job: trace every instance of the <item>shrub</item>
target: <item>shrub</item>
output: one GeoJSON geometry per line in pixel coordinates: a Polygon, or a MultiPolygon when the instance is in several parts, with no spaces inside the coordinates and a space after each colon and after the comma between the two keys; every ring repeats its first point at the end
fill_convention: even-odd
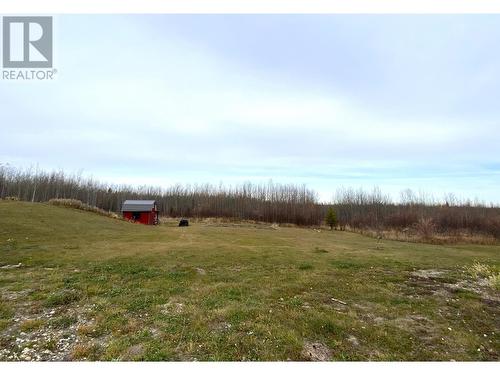
{"type": "Polygon", "coordinates": [[[436,227],[433,220],[430,218],[423,218],[419,220],[419,222],[415,224],[415,228],[417,232],[422,238],[426,239],[430,239],[434,234],[436,230],[436,227]]]}
{"type": "Polygon", "coordinates": [[[73,199],[50,199],[48,203],[52,205],[59,206],[67,207],[81,210],[96,213],[100,215],[110,217],[116,219],[121,219],[119,216],[112,212],[109,212],[97,207],[86,204],[79,200],[73,199]]]}
{"type": "Polygon", "coordinates": [[[48,203],[52,205],[59,206],[71,207],[72,208],[81,209],[84,203],[79,200],[73,199],[50,199],[48,203]]]}
{"type": "Polygon", "coordinates": [[[392,214],[389,214],[385,220],[385,225],[389,227],[398,228],[407,228],[418,223],[417,215],[411,212],[406,212],[401,212],[396,213],[392,214]]]}
{"type": "Polygon", "coordinates": [[[487,233],[493,235],[496,239],[500,239],[500,220],[492,218],[488,220],[487,221],[485,225],[487,233]]]}

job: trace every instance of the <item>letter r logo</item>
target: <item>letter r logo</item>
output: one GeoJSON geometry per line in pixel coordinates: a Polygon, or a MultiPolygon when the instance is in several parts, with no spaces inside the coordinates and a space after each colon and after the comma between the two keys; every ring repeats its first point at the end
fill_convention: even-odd
{"type": "Polygon", "coordinates": [[[46,16],[38,17],[3,17],[3,68],[52,68],[53,49],[52,42],[52,17],[46,16]]]}

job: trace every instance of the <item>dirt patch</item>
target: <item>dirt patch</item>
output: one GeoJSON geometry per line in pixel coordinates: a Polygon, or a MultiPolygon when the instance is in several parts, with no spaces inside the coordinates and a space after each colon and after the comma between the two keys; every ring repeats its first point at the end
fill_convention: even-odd
{"type": "Polygon", "coordinates": [[[16,303],[15,314],[11,319],[9,324],[0,334],[0,361],[59,361],[72,359],[70,354],[75,346],[83,341],[77,335],[78,326],[92,322],[87,317],[93,306],[58,307],[48,308],[39,307],[35,308],[26,301],[26,296],[31,290],[15,291],[4,290],[2,291],[2,297],[16,303]]]}
{"type": "Polygon", "coordinates": [[[399,328],[411,327],[409,328],[411,328],[415,326],[426,326],[430,324],[431,322],[427,317],[419,315],[409,315],[407,316],[395,319],[394,321],[399,328]]]}
{"type": "Polygon", "coordinates": [[[137,359],[144,355],[145,351],[144,345],[140,344],[139,344],[131,346],[127,349],[126,353],[122,356],[121,360],[132,360],[137,359]]]}
{"type": "Polygon", "coordinates": [[[210,327],[213,331],[220,332],[225,332],[229,331],[232,327],[232,324],[224,321],[225,322],[218,322],[210,325],[210,327]]]}
{"type": "Polygon", "coordinates": [[[76,333],[76,327],[72,326],[65,328],[56,328],[52,327],[49,321],[52,317],[57,315],[51,311],[45,311],[40,314],[25,316],[17,314],[13,320],[11,326],[2,332],[2,341],[3,347],[0,351],[0,360],[11,361],[59,361],[69,359],[69,355],[74,345],[79,342],[76,333]],[[43,322],[39,328],[26,332],[20,330],[24,323],[35,320],[43,322]]]}
{"type": "Polygon", "coordinates": [[[410,315],[403,317],[397,318],[391,322],[392,324],[402,330],[410,333],[416,336],[421,340],[429,343],[438,341],[440,337],[437,327],[430,319],[424,316],[414,314],[416,315],[410,315]]]}
{"type": "Polygon", "coordinates": [[[205,227],[210,227],[233,228],[245,228],[260,229],[275,230],[279,230],[281,225],[276,223],[268,224],[270,223],[250,220],[238,220],[233,218],[229,219],[219,218],[206,218],[199,220],[192,220],[193,223],[198,223],[205,227]]]}
{"type": "Polygon", "coordinates": [[[325,345],[321,343],[317,342],[309,343],[311,342],[306,342],[302,351],[301,354],[304,359],[311,361],[327,361],[331,360],[332,354],[331,350],[325,345]]]}
{"type": "Polygon", "coordinates": [[[472,279],[468,278],[464,278],[455,282],[451,282],[447,275],[447,271],[432,269],[420,270],[412,272],[408,285],[414,288],[415,295],[433,295],[440,298],[452,298],[454,293],[462,291],[470,291],[480,296],[488,304],[500,305],[500,294],[488,285],[488,279],[482,278],[472,279]]]}
{"type": "Polygon", "coordinates": [[[468,279],[459,281],[456,283],[449,283],[442,285],[450,292],[455,293],[464,290],[468,291],[473,292],[479,295],[483,301],[489,304],[500,308],[500,294],[490,287],[489,286],[487,280],[482,278],[475,280],[470,280],[468,279]]]}
{"type": "Polygon", "coordinates": [[[26,289],[25,290],[17,291],[3,290],[1,293],[1,297],[3,300],[7,300],[14,301],[21,300],[27,296],[28,294],[32,292],[32,290],[26,289]]]}
{"type": "Polygon", "coordinates": [[[449,281],[448,271],[432,269],[424,269],[411,272],[408,280],[405,284],[411,288],[403,293],[414,298],[419,298],[433,295],[439,298],[450,298],[450,291],[446,286],[449,281]]]}
{"type": "Polygon", "coordinates": [[[364,301],[360,303],[352,303],[352,309],[356,311],[359,315],[365,317],[371,321],[375,321],[379,322],[385,320],[377,314],[383,306],[376,303],[367,301],[364,301]]]}
{"type": "Polygon", "coordinates": [[[377,315],[371,312],[367,312],[369,313],[363,313],[363,320],[369,322],[370,324],[377,325],[383,324],[386,320],[385,318],[377,315]]]}
{"type": "Polygon", "coordinates": [[[441,278],[445,273],[445,271],[433,269],[423,269],[412,272],[411,275],[418,278],[427,279],[432,279],[441,278]]]}
{"type": "MultiPolygon", "coordinates": [[[[309,291],[302,294],[303,297],[317,301],[323,306],[334,310],[338,312],[344,312],[350,309],[347,303],[341,300],[334,298],[327,294],[321,292],[309,291]]],[[[309,307],[304,307],[307,308],[309,307]]]]}
{"type": "Polygon", "coordinates": [[[173,314],[178,315],[180,314],[184,311],[185,307],[185,303],[170,301],[165,304],[161,306],[161,313],[165,315],[168,315],[173,314]]]}
{"type": "Polygon", "coordinates": [[[351,345],[358,347],[356,346],[359,346],[359,342],[357,338],[355,336],[351,335],[347,338],[347,340],[351,345]]]}
{"type": "Polygon", "coordinates": [[[206,275],[206,271],[202,268],[197,268],[199,267],[195,268],[197,273],[200,275],[206,275]]]}
{"type": "Polygon", "coordinates": [[[432,291],[432,295],[433,295],[439,298],[448,299],[452,298],[453,294],[448,289],[444,288],[440,289],[437,289],[432,291]]]}

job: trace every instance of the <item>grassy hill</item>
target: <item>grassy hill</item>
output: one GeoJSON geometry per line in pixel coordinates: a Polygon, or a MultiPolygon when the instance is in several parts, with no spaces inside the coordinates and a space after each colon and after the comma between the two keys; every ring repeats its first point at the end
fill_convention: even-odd
{"type": "Polygon", "coordinates": [[[172,225],[142,226],[77,210],[43,204],[0,201],[0,360],[117,360],[452,360],[500,360],[500,296],[494,282],[500,266],[500,247],[473,245],[440,246],[378,240],[346,232],[319,231],[303,228],[274,228],[266,225],[220,225],[200,222],[181,229],[172,225]]]}

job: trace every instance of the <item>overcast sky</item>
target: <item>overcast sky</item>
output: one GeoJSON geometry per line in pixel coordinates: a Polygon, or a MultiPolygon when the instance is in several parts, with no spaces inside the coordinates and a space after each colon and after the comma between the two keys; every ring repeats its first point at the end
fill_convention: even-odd
{"type": "Polygon", "coordinates": [[[266,181],[304,183],[318,191],[322,199],[328,200],[339,185],[370,188],[376,185],[396,198],[404,188],[421,189],[441,198],[446,191],[462,196],[500,203],[500,16],[490,16],[236,15],[198,15],[84,16],[67,15],[54,17],[54,50],[57,79],[50,82],[0,82],[0,162],[24,167],[38,164],[39,168],[82,172],[107,182],[162,185],[203,182],[232,184],[245,181],[266,181]]]}

